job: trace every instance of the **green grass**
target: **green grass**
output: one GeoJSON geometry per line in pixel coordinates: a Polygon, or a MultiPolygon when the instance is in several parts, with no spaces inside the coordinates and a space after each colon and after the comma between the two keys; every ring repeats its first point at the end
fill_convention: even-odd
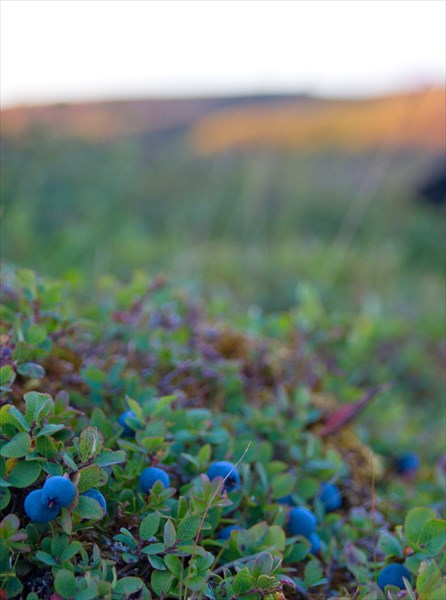
{"type": "Polygon", "coordinates": [[[162,272],[185,285],[227,295],[239,308],[255,304],[266,310],[284,309],[294,303],[296,285],[302,280],[314,281],[328,306],[358,309],[373,302],[384,311],[428,320],[442,327],[443,315],[442,290],[445,282],[444,213],[414,203],[410,188],[429,157],[410,153],[395,156],[383,154],[291,153],[262,152],[205,159],[193,156],[185,140],[178,136],[173,141],[131,139],[106,146],[59,139],[42,130],[15,141],[2,140],[2,257],[7,261],[51,275],[86,281],[86,294],[100,274],[111,273],[128,282],[135,268],[151,273],[162,272]]]}

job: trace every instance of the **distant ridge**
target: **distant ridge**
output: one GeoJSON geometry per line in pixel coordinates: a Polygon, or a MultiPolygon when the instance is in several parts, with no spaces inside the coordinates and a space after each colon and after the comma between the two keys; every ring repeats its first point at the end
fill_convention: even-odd
{"type": "Polygon", "coordinates": [[[180,98],[163,98],[102,101],[21,106],[1,110],[1,134],[6,137],[21,135],[33,127],[51,127],[55,135],[88,139],[92,141],[104,141],[129,136],[172,129],[186,129],[198,120],[209,114],[223,109],[256,107],[265,105],[280,106],[285,104],[316,103],[324,102],[304,94],[297,95],[275,94],[254,94],[241,96],[180,98]]]}
{"type": "Polygon", "coordinates": [[[4,138],[21,136],[36,128],[60,137],[76,138],[99,143],[128,138],[143,137],[148,140],[152,134],[186,135],[196,153],[206,155],[224,152],[268,148],[288,150],[303,148],[307,150],[329,148],[337,150],[360,151],[371,148],[394,147],[403,148],[423,148],[440,153],[446,151],[446,96],[444,87],[367,99],[322,99],[303,94],[257,94],[226,97],[168,98],[103,101],[16,107],[3,110],[1,114],[1,134],[4,138]]]}

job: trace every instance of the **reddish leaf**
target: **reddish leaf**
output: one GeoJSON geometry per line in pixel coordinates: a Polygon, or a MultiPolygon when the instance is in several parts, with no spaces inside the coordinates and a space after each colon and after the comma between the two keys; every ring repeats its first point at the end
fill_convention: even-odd
{"type": "Polygon", "coordinates": [[[389,384],[374,388],[367,391],[362,398],[358,401],[344,405],[326,417],[322,427],[317,433],[322,437],[334,434],[354,419],[371,401],[377,394],[378,394],[390,388],[389,384]]]}

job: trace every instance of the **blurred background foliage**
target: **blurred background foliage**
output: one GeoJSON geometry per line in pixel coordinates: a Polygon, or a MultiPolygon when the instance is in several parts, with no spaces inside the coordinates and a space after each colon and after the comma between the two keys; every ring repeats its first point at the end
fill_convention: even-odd
{"type": "Polygon", "coordinates": [[[441,300],[444,283],[444,209],[416,202],[416,188],[442,158],[441,122],[444,117],[444,90],[392,97],[371,101],[333,101],[300,97],[254,97],[222,99],[111,102],[8,109],[2,114],[2,257],[9,262],[68,279],[88,293],[91,281],[103,273],[112,273],[128,281],[134,268],[166,273],[177,282],[227,296],[237,307],[256,305],[267,311],[285,309],[296,301],[296,285],[303,280],[313,280],[328,307],[357,309],[371,303],[379,310],[426,320],[433,329],[441,327],[443,308],[441,300]]]}
{"type": "Polygon", "coordinates": [[[445,302],[445,208],[420,201],[417,190],[444,161],[444,139],[441,135],[445,114],[444,89],[372,101],[333,101],[300,97],[250,97],[190,100],[143,100],[15,108],[2,111],[2,260],[8,265],[34,268],[41,274],[63,278],[86,304],[100,303],[101,288],[114,278],[130,283],[136,271],[151,276],[161,272],[177,285],[205,297],[214,311],[232,315],[241,328],[252,330],[257,318],[260,332],[279,336],[290,329],[290,312],[262,322],[262,318],[298,306],[319,353],[335,355],[346,382],[341,386],[326,373],[326,385],[341,402],[354,399],[349,389],[392,382],[394,390],[368,410],[362,437],[388,453],[397,437],[399,446],[430,445],[434,455],[441,450],[443,415],[445,302]]]}

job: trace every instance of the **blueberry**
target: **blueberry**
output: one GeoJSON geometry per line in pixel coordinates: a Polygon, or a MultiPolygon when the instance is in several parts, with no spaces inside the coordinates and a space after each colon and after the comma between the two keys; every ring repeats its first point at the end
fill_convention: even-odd
{"type": "Polygon", "coordinates": [[[217,477],[226,478],[224,477],[228,476],[225,482],[224,487],[225,491],[230,491],[234,490],[238,488],[240,484],[240,476],[234,464],[230,462],[226,461],[218,461],[211,464],[207,472],[207,475],[211,481],[217,477]]]}
{"type": "Polygon", "coordinates": [[[320,548],[320,539],[317,533],[314,532],[309,535],[308,540],[309,540],[311,544],[311,548],[310,550],[311,554],[315,555],[319,552],[320,548]]]}
{"type": "Polygon", "coordinates": [[[338,487],[334,484],[326,483],[322,483],[321,488],[319,495],[320,500],[324,506],[326,512],[331,512],[336,510],[341,507],[342,502],[342,498],[341,493],[338,487]]]}
{"type": "Polygon", "coordinates": [[[308,509],[300,507],[296,507],[291,510],[289,518],[289,529],[292,535],[301,535],[308,538],[316,530],[317,522],[316,516],[308,509]]]}
{"type": "Polygon", "coordinates": [[[59,507],[66,507],[70,505],[74,498],[75,494],[75,488],[71,481],[67,478],[62,476],[53,476],[48,478],[44,484],[42,490],[42,495],[43,501],[51,505],[55,504],[59,507]]]}
{"type": "Polygon", "coordinates": [[[170,479],[167,473],[163,470],[159,468],[155,467],[146,467],[142,472],[140,478],[140,485],[142,490],[147,494],[151,489],[156,481],[160,481],[166,489],[170,486],[170,479]]]}
{"type": "Polygon", "coordinates": [[[123,429],[122,435],[125,437],[132,437],[135,435],[135,431],[126,423],[126,419],[129,418],[136,417],[135,413],[130,410],[123,413],[122,413],[118,419],[118,423],[123,429]]]}
{"type": "Polygon", "coordinates": [[[243,530],[243,528],[239,526],[235,525],[228,525],[220,530],[217,535],[217,539],[227,540],[231,537],[232,531],[239,531],[243,530]]]}
{"type": "Polygon", "coordinates": [[[292,506],[296,504],[295,503],[293,500],[292,495],[287,495],[276,500],[276,502],[280,504],[292,506]]]}
{"type": "Polygon", "coordinates": [[[401,589],[405,589],[403,578],[406,578],[410,583],[411,579],[411,574],[409,570],[403,565],[399,564],[391,564],[383,568],[378,577],[377,582],[379,587],[384,590],[387,585],[393,585],[401,589]]]}
{"type": "Polygon", "coordinates": [[[43,501],[42,494],[42,490],[35,490],[29,493],[26,498],[24,504],[24,510],[27,515],[33,522],[40,523],[46,523],[56,518],[60,512],[60,507],[56,504],[51,507],[43,501]]]}
{"type": "Polygon", "coordinates": [[[97,501],[103,510],[104,517],[107,512],[106,500],[105,499],[101,492],[100,492],[95,488],[91,488],[82,495],[92,498],[97,501]]]}
{"type": "Polygon", "coordinates": [[[408,452],[403,454],[396,459],[396,469],[398,474],[403,475],[407,475],[415,473],[419,468],[420,464],[420,460],[418,455],[414,452],[408,452]]]}

